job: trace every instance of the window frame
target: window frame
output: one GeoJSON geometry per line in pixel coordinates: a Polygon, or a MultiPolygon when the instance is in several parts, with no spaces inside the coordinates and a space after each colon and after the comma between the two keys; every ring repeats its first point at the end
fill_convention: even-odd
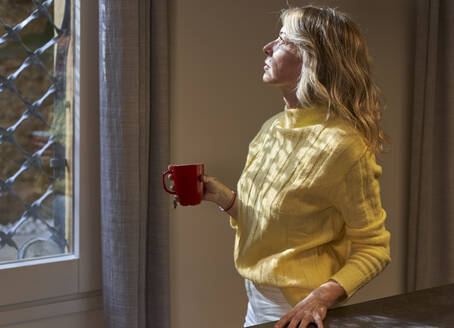
{"type": "MultiPolygon", "coordinates": [[[[93,78],[93,72],[98,72],[98,2],[74,0],[74,86],[74,166],[73,170],[74,186],[74,253],[64,254],[42,259],[33,259],[0,265],[0,312],[0,326],[13,323],[15,319],[21,322],[68,312],[68,308],[57,306],[63,302],[86,298],[90,299],[90,309],[102,308],[102,278],[99,170],[99,93],[98,73],[93,78]],[[53,310],[49,310],[44,314],[39,311],[29,311],[30,307],[47,304],[51,301],[55,305],[53,310]]],[[[70,312],[79,312],[87,307],[87,303],[78,302],[84,306],[72,306],[70,312]]]]}

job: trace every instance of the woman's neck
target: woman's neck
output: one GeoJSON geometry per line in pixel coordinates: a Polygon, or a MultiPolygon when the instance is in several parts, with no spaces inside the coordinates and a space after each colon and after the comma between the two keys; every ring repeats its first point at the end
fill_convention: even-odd
{"type": "Polygon", "coordinates": [[[300,108],[302,107],[296,95],[296,92],[290,92],[282,90],[283,92],[283,97],[285,104],[287,108],[300,108]]]}

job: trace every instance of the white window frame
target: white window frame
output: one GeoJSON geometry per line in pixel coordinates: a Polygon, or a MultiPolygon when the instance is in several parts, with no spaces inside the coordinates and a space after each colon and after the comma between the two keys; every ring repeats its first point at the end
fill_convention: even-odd
{"type": "Polygon", "coordinates": [[[98,70],[98,1],[90,1],[74,0],[74,53],[75,57],[74,82],[74,172],[74,254],[55,256],[40,260],[34,259],[0,265],[0,326],[58,315],[102,308],[102,284],[100,215],[99,170],[99,97],[98,70]]]}

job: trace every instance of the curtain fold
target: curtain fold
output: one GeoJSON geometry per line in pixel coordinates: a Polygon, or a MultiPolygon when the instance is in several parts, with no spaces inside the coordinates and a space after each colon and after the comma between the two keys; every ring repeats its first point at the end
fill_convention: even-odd
{"type": "Polygon", "coordinates": [[[104,309],[106,325],[110,328],[161,327],[166,328],[170,326],[169,249],[169,200],[159,181],[169,162],[168,53],[168,19],[167,0],[142,1],[136,0],[99,0],[99,66],[100,88],[100,159],[102,256],[104,309]]]}
{"type": "Polygon", "coordinates": [[[169,244],[169,198],[167,193],[163,191],[161,174],[166,171],[170,160],[170,120],[169,97],[169,10],[167,0],[152,0],[151,5],[151,91],[149,95],[151,104],[151,119],[149,157],[150,166],[147,239],[146,298],[147,327],[170,328],[170,277],[169,269],[170,265],[169,244]]]}
{"type": "Polygon", "coordinates": [[[454,233],[454,99],[452,90],[454,89],[454,65],[452,59],[454,55],[454,2],[449,0],[417,0],[414,101],[412,111],[411,142],[410,146],[411,156],[407,250],[406,290],[411,291],[450,283],[454,283],[454,241],[451,237],[454,233]]]}

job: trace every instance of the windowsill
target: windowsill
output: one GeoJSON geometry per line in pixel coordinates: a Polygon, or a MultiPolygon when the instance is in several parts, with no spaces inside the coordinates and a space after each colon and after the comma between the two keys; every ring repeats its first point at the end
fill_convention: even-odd
{"type": "Polygon", "coordinates": [[[5,270],[14,268],[25,267],[42,264],[59,262],[70,261],[78,260],[78,257],[73,254],[69,254],[67,255],[50,255],[49,257],[33,258],[33,259],[17,261],[17,260],[12,261],[9,263],[7,262],[0,264],[0,270],[5,270]]]}

